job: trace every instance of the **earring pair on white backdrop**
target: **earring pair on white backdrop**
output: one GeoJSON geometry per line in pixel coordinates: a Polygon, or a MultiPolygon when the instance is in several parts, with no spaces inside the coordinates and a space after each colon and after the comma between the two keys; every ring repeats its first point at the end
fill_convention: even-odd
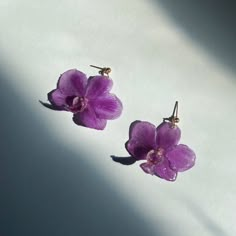
{"type": "MultiPolygon", "coordinates": [[[[194,166],[196,157],[195,153],[186,145],[179,143],[181,135],[181,131],[177,124],[179,122],[178,111],[178,102],[176,102],[171,116],[163,119],[162,123],[157,127],[149,122],[137,120],[131,123],[129,130],[129,140],[124,144],[131,157],[123,158],[112,156],[113,160],[122,164],[132,164],[138,161],[144,161],[140,166],[145,173],[157,176],[168,181],[175,181],[177,176],[178,172],[182,172],[187,170],[194,166]]],[[[45,103],[40,101],[42,105],[53,110],[71,112],[73,115],[73,122],[78,125],[98,130],[104,130],[108,120],[117,119],[121,115],[123,108],[121,100],[115,95],[110,92],[114,83],[109,76],[111,69],[107,67],[99,67],[91,65],[93,67],[99,69],[99,74],[94,76],[87,77],[84,73],[76,69],[68,70],[61,74],[58,80],[56,88],[48,93],[48,99],[50,103],[45,103]]]]}

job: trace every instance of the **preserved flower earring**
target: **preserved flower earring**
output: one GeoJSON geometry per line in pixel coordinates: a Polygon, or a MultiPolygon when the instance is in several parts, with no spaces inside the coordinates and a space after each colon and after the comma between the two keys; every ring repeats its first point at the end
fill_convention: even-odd
{"type": "Polygon", "coordinates": [[[109,76],[111,69],[105,67],[103,68],[91,65],[91,67],[99,69],[99,75],[87,77],[84,73],[78,70],[74,69],[68,70],[63,73],[59,78],[57,84],[57,88],[48,93],[48,99],[50,103],[39,102],[47,108],[54,110],[72,112],[73,114],[73,120],[77,125],[95,129],[99,130],[103,130],[107,124],[107,120],[112,120],[118,118],[121,114],[123,108],[120,99],[113,94],[110,93],[113,83],[109,76]]]}
{"type": "Polygon", "coordinates": [[[130,125],[129,134],[129,139],[126,143],[125,146],[131,157],[124,158],[112,156],[113,160],[122,164],[132,164],[137,161],[142,160],[144,161],[140,166],[144,172],[148,174],[155,175],[163,179],[170,181],[175,181],[177,176],[177,172],[182,172],[187,170],[194,166],[196,157],[194,152],[187,146],[183,144],[178,144],[181,136],[181,132],[179,128],[176,123],[180,122],[179,121],[178,114],[178,102],[176,102],[173,113],[169,118],[164,118],[162,123],[156,128],[156,126],[148,122],[144,121],[135,121],[130,125]]]}

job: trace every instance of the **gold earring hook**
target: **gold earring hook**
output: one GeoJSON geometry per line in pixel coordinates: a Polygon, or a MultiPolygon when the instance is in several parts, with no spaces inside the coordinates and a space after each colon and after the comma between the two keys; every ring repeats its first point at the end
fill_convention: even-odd
{"type": "Polygon", "coordinates": [[[174,109],[172,115],[168,118],[164,118],[163,121],[168,121],[172,123],[172,127],[175,127],[176,126],[176,122],[177,123],[180,121],[178,117],[178,101],[176,101],[175,104],[174,109]]]}
{"type": "Polygon", "coordinates": [[[107,67],[100,67],[92,65],[89,65],[94,68],[99,69],[99,74],[103,75],[102,76],[106,74],[109,78],[109,73],[111,73],[111,68],[107,67]]]}

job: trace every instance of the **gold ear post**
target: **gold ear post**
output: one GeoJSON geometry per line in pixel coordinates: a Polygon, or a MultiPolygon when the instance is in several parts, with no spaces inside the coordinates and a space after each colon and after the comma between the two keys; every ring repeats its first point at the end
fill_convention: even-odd
{"type": "Polygon", "coordinates": [[[92,65],[89,65],[94,68],[99,69],[99,74],[104,75],[102,76],[107,75],[109,78],[109,73],[111,73],[111,68],[107,67],[100,67],[92,65]]]}
{"type": "Polygon", "coordinates": [[[168,121],[172,123],[172,127],[175,127],[176,126],[176,122],[177,123],[180,121],[178,117],[178,101],[176,101],[175,104],[174,109],[172,115],[168,118],[164,118],[163,121],[168,121]]]}

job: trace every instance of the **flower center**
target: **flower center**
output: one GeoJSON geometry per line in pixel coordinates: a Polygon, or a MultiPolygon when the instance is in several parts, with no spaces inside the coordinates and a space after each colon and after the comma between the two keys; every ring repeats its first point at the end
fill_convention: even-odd
{"type": "Polygon", "coordinates": [[[158,150],[153,150],[149,151],[146,157],[147,161],[148,162],[156,165],[160,163],[162,163],[162,162],[164,158],[164,149],[160,148],[156,149],[158,150]]]}
{"type": "Polygon", "coordinates": [[[68,96],[66,99],[66,103],[68,110],[74,113],[81,112],[86,108],[88,100],[84,97],[72,96],[68,96]]]}

